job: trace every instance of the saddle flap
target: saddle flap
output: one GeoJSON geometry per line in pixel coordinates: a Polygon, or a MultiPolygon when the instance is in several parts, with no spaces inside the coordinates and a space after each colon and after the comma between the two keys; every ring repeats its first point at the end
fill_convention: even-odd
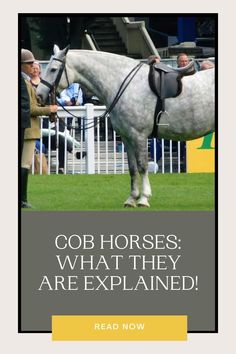
{"type": "MultiPolygon", "coordinates": [[[[148,79],[149,81],[149,85],[152,91],[161,99],[170,98],[178,96],[180,94],[182,87],[180,79],[181,76],[177,72],[172,70],[168,71],[160,70],[156,67],[152,65],[150,67],[148,79]]],[[[164,70],[165,68],[167,66],[164,66],[164,70]]]]}

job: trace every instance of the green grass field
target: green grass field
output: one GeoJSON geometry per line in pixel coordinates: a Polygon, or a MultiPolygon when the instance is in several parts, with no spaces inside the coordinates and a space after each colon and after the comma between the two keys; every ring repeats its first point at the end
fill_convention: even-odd
{"type": "MultiPolygon", "coordinates": [[[[124,211],[123,204],[130,192],[130,179],[128,175],[43,175],[29,176],[28,200],[35,208],[27,211],[51,211],[102,210],[124,211]]],[[[150,201],[151,208],[146,208],[124,209],[133,211],[178,210],[214,210],[214,174],[205,174],[150,174],[150,180],[152,188],[152,197],[150,201]]]]}

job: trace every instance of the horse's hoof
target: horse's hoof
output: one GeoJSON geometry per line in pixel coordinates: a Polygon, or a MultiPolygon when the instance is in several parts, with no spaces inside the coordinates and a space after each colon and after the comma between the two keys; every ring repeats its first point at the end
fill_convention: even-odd
{"type": "Polygon", "coordinates": [[[124,202],[124,207],[127,208],[135,208],[136,206],[136,200],[134,198],[130,197],[124,202]]]}
{"type": "Polygon", "coordinates": [[[136,205],[134,202],[133,204],[129,203],[124,203],[124,208],[135,208],[136,206],[136,205]]]}
{"type": "Polygon", "coordinates": [[[150,205],[147,199],[145,198],[141,198],[138,203],[138,205],[137,203],[138,207],[146,208],[145,207],[147,208],[148,207],[149,209],[150,205]]]}
{"type": "Polygon", "coordinates": [[[150,207],[149,203],[147,204],[138,203],[138,207],[143,208],[149,208],[150,207]]]}

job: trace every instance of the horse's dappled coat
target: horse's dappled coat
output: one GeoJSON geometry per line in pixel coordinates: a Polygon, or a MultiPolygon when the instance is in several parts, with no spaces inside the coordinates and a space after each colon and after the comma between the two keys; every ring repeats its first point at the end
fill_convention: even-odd
{"type": "MultiPolygon", "coordinates": [[[[149,199],[151,195],[151,189],[148,177],[148,162],[147,139],[153,128],[153,120],[156,103],[156,97],[149,87],[148,80],[149,66],[144,64],[125,91],[110,114],[110,118],[114,129],[121,137],[127,152],[131,182],[131,193],[124,206],[136,206],[136,202],[140,206],[149,206],[149,199]],[[139,192],[138,173],[142,180],[141,193],[139,192]]],[[[158,138],[177,140],[191,140],[202,136],[214,131],[215,104],[214,99],[214,69],[209,69],[195,74],[191,76],[187,76],[182,79],[182,92],[177,98],[167,98],[165,104],[168,115],[163,115],[160,120],[161,124],[158,128],[158,138]]],[[[118,91],[121,84],[130,71],[137,65],[138,61],[130,58],[109,53],[84,50],[61,50],[54,45],[54,57],[65,61],[65,68],[59,84],[61,90],[73,82],[78,82],[85,86],[109,107],[118,91]]],[[[52,58],[46,69],[43,79],[54,85],[56,78],[56,72],[59,68],[59,61],[55,62],[52,58]]],[[[44,102],[49,94],[49,87],[39,84],[37,93],[44,102]]]]}

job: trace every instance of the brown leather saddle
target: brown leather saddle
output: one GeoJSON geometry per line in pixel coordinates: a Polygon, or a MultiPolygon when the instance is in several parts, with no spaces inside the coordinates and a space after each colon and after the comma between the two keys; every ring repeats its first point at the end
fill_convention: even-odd
{"type": "Polygon", "coordinates": [[[158,126],[162,113],[167,113],[165,109],[165,99],[177,97],[182,91],[182,77],[194,74],[195,72],[194,62],[192,60],[188,65],[182,68],[172,68],[162,63],[157,63],[150,65],[149,75],[148,76],[149,84],[151,89],[157,97],[157,102],[154,115],[154,125],[151,137],[157,137],[158,130],[158,126]]]}

